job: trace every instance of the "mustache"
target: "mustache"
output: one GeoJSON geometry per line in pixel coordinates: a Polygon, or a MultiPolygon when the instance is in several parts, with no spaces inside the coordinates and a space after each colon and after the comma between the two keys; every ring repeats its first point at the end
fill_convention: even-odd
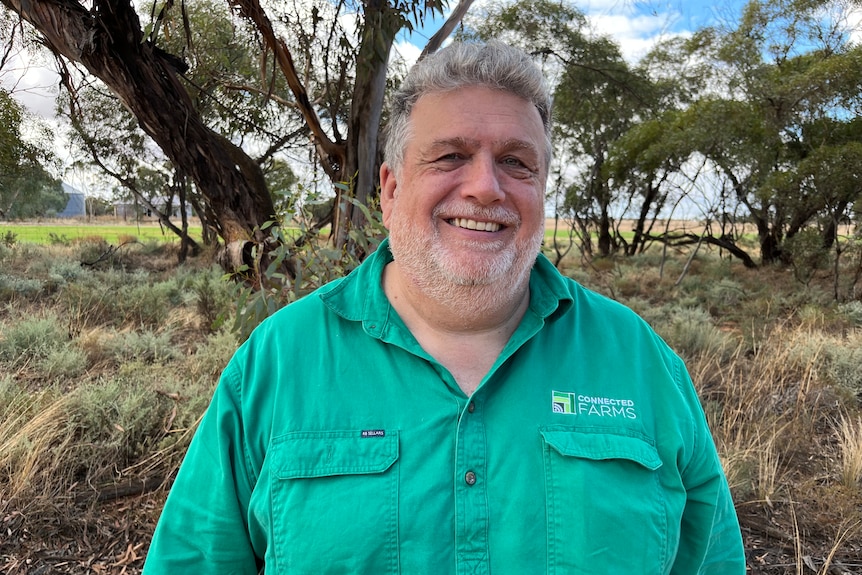
{"type": "Polygon", "coordinates": [[[431,214],[436,218],[445,219],[457,218],[463,218],[476,220],[496,222],[509,227],[520,225],[520,218],[518,214],[499,206],[478,206],[470,203],[450,202],[436,206],[431,214]]]}

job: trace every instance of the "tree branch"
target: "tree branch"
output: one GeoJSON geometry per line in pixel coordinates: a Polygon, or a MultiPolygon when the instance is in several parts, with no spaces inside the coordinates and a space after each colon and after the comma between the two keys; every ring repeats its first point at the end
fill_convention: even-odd
{"type": "Polygon", "coordinates": [[[229,5],[235,7],[243,17],[252,22],[262,37],[267,47],[273,51],[276,60],[296,100],[296,104],[311,131],[314,142],[320,153],[325,171],[335,182],[341,178],[340,168],[344,166],[345,150],[344,146],[333,142],[323,130],[318,116],[314,110],[307,93],[299,78],[291,53],[283,41],[277,37],[269,19],[257,0],[228,0],[229,5]]]}
{"type": "Polygon", "coordinates": [[[419,57],[420,61],[430,54],[436,52],[464,17],[472,4],[474,0],[461,0],[450,15],[439,31],[431,37],[419,57]]]}

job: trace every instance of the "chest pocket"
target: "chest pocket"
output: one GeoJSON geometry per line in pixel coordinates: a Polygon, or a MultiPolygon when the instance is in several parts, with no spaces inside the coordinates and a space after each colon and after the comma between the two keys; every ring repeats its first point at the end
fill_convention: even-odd
{"type": "Polygon", "coordinates": [[[398,478],[396,462],[399,455],[398,432],[389,430],[368,432],[346,430],[292,433],[273,439],[268,456],[274,457],[271,499],[273,527],[272,540],[276,562],[275,574],[370,573],[390,574],[398,572],[397,526],[398,508],[398,478]]]}
{"type": "Polygon", "coordinates": [[[543,430],[546,501],[548,513],[549,573],[595,575],[661,574],[666,572],[668,563],[668,518],[658,471],[663,462],[651,440],[628,431],[585,427],[581,428],[549,428],[543,430]]]}

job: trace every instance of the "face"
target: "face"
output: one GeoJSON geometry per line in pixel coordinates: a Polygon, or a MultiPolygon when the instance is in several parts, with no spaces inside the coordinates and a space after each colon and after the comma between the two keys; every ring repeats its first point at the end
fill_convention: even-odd
{"type": "Polygon", "coordinates": [[[428,94],[418,100],[410,115],[412,137],[407,144],[400,173],[396,174],[385,163],[381,169],[381,205],[396,265],[421,288],[433,291],[452,286],[492,285],[503,290],[524,288],[544,234],[544,214],[543,201],[546,177],[545,136],[540,115],[531,103],[507,92],[481,87],[468,87],[449,92],[428,94]]]}

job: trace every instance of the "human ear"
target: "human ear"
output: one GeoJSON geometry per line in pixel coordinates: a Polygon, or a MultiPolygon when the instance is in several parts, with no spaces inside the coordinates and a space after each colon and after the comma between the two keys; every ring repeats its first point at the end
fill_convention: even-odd
{"type": "Polygon", "coordinates": [[[389,230],[389,222],[393,208],[396,193],[397,183],[394,171],[384,162],[380,168],[380,196],[382,217],[384,226],[389,230]]]}

